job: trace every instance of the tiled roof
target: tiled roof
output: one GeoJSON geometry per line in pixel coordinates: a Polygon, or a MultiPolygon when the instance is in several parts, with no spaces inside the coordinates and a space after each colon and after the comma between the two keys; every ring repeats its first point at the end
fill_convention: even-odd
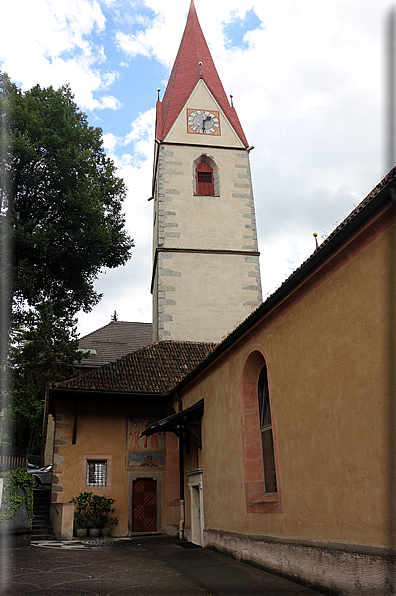
{"type": "Polygon", "coordinates": [[[136,393],[141,394],[166,393],[172,390],[188,374],[198,366],[214,349],[216,344],[206,343],[163,341],[159,341],[82,376],[58,383],[53,388],[58,389],[88,391],[98,391],[116,393],[136,393]]]}
{"type": "Polygon", "coordinates": [[[184,33],[162,102],[157,102],[157,139],[163,141],[180,113],[200,78],[202,78],[210,90],[245,147],[249,146],[234,107],[230,106],[199,23],[194,4],[192,0],[184,33]],[[200,74],[199,63],[202,62],[202,75],[200,74]]]}
{"type": "Polygon", "coordinates": [[[78,367],[94,368],[102,366],[152,343],[152,323],[147,323],[133,322],[111,321],[109,324],[79,339],[79,348],[83,350],[96,350],[96,354],[92,352],[89,357],[82,360],[78,367]]]}

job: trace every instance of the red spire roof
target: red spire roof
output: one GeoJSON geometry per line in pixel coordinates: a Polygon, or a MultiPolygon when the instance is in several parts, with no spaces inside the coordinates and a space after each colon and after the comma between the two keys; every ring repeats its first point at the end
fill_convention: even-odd
{"type": "Polygon", "coordinates": [[[235,109],[230,106],[199,23],[193,0],[191,0],[190,8],[184,33],[162,102],[157,102],[157,120],[156,129],[157,139],[163,141],[195,87],[199,79],[202,78],[218,103],[243,144],[246,148],[248,144],[237,115],[235,109]],[[199,62],[202,62],[202,74],[200,74],[199,62]]]}

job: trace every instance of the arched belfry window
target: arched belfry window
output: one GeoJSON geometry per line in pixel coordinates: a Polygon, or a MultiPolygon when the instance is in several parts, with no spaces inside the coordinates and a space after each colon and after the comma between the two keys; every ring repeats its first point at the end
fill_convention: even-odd
{"type": "Polygon", "coordinates": [[[212,196],[214,195],[214,180],[213,171],[209,164],[202,160],[196,168],[196,183],[197,195],[212,196]]]}
{"type": "Polygon", "coordinates": [[[211,157],[205,154],[201,154],[197,159],[193,161],[193,194],[196,196],[220,196],[220,176],[219,167],[211,157]]]}
{"type": "Polygon", "coordinates": [[[258,386],[258,395],[261,439],[264,474],[264,483],[265,493],[277,493],[277,488],[276,474],[273,437],[272,424],[267,368],[265,363],[259,375],[258,386]]]}

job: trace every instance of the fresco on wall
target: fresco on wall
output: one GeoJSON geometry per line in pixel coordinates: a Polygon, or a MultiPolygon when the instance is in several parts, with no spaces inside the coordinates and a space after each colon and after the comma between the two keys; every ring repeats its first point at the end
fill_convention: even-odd
{"type": "Polygon", "coordinates": [[[155,421],[155,419],[151,419],[128,416],[127,419],[126,442],[127,448],[127,468],[141,468],[164,467],[164,452],[165,446],[164,433],[158,433],[154,435],[141,437],[141,433],[155,421]]]}

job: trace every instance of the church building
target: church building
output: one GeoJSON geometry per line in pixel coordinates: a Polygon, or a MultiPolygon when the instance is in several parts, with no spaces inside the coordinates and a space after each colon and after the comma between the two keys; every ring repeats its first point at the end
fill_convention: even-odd
{"type": "Polygon", "coordinates": [[[152,287],[153,301],[153,342],[83,375],[52,386],[49,407],[55,419],[52,519],[57,538],[70,539],[73,534],[73,498],[86,489],[114,498],[119,525],[111,531],[115,537],[141,532],[161,531],[225,553],[327,593],[348,596],[388,596],[396,593],[395,467],[396,273],[396,167],[388,174],[311,255],[272,295],[262,302],[257,237],[248,144],[232,103],[227,99],[202,32],[192,0],[183,37],[162,101],[158,100],[152,194],[154,210],[152,287]]]}

